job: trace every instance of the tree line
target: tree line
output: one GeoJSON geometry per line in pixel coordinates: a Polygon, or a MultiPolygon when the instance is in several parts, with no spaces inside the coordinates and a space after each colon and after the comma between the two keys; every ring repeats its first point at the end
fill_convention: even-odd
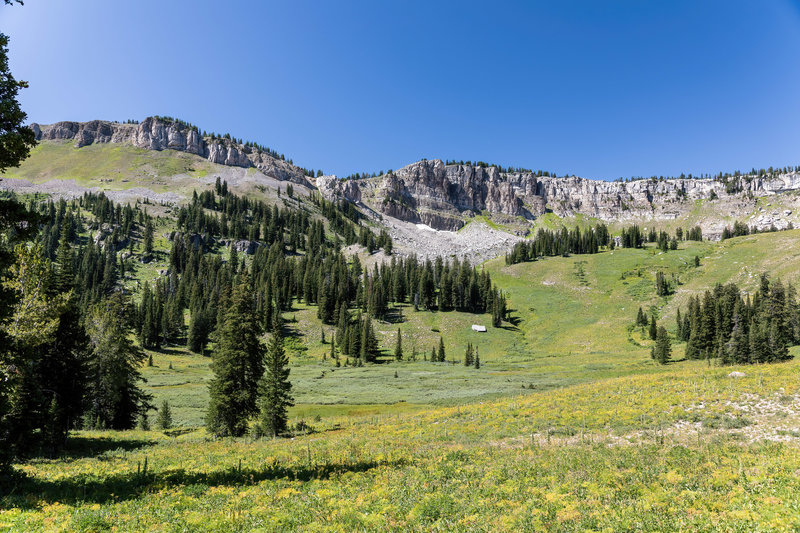
{"type": "Polygon", "coordinates": [[[575,254],[594,254],[604,249],[613,249],[618,245],[624,248],[642,248],[646,242],[655,243],[660,250],[665,251],[677,249],[678,241],[687,240],[702,241],[702,229],[698,226],[689,229],[677,228],[674,236],[670,237],[665,231],[656,232],[652,227],[647,233],[638,225],[622,228],[619,237],[613,237],[605,223],[601,223],[583,231],[578,227],[571,228],[563,227],[559,230],[538,229],[534,237],[516,243],[510,252],[506,254],[505,259],[507,265],[536,260],[541,257],[575,254]]]}
{"type": "Polygon", "coordinates": [[[719,284],[711,291],[706,291],[702,298],[693,296],[683,314],[678,311],[676,337],[686,343],[686,359],[715,359],[722,365],[778,362],[790,359],[787,347],[800,344],[800,309],[795,288],[791,284],[786,286],[779,280],[770,281],[766,275],[761,275],[759,289],[751,296],[741,291],[735,283],[719,284]]]}

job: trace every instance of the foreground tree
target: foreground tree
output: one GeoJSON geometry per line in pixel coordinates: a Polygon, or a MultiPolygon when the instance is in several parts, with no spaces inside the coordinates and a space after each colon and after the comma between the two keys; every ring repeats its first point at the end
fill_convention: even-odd
{"type": "MultiPolygon", "coordinates": [[[[17,81],[10,72],[8,57],[8,37],[0,32],[0,173],[11,167],[15,167],[30,154],[30,149],[36,144],[35,133],[24,124],[27,118],[26,113],[22,111],[17,100],[19,89],[27,87],[27,83],[23,81],[17,81]]],[[[10,4],[10,0],[6,0],[5,4],[10,4]]]]}
{"type": "Polygon", "coordinates": [[[268,344],[265,362],[265,371],[259,387],[260,399],[262,432],[275,437],[285,432],[288,418],[288,408],[294,405],[291,393],[291,384],[288,378],[290,371],[288,367],[288,358],[283,347],[283,338],[280,330],[274,330],[268,344]]]}
{"type": "Polygon", "coordinates": [[[208,430],[218,436],[241,436],[246,432],[248,420],[257,412],[258,383],[264,372],[264,347],[259,337],[261,330],[257,317],[248,275],[244,274],[240,282],[235,288],[220,329],[217,333],[217,342],[211,365],[214,376],[209,387],[210,398],[206,421],[208,430]]]}
{"type": "Polygon", "coordinates": [[[89,385],[88,394],[90,401],[87,419],[90,426],[108,428],[120,430],[133,428],[139,416],[152,407],[150,403],[151,396],[139,388],[139,383],[144,381],[139,371],[146,358],[145,353],[132,342],[130,325],[133,307],[124,293],[115,293],[92,308],[87,319],[87,328],[92,352],[88,363],[89,385]]]}

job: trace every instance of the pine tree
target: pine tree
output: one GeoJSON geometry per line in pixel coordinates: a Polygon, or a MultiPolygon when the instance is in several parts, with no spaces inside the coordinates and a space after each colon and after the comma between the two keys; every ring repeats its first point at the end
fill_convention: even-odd
{"type": "Polygon", "coordinates": [[[257,412],[258,383],[264,372],[264,348],[259,338],[260,326],[256,316],[249,279],[245,274],[234,291],[224,317],[221,329],[218,333],[217,344],[213,356],[211,368],[214,375],[209,386],[210,398],[206,421],[209,431],[218,436],[241,436],[246,432],[248,419],[257,412]]]}
{"type": "Polygon", "coordinates": [[[143,240],[144,252],[146,256],[152,255],[153,251],[154,229],[151,217],[147,217],[144,233],[143,240]]]}
{"type": "Polygon", "coordinates": [[[150,407],[150,395],[143,392],[138,386],[138,382],[144,381],[137,368],[144,362],[146,354],[129,339],[128,321],[131,311],[131,306],[124,294],[116,293],[92,309],[87,319],[87,325],[92,351],[88,365],[90,409],[92,419],[97,420],[101,426],[113,429],[131,429],[135,424],[139,415],[150,407]]]}
{"type": "Polygon", "coordinates": [[[474,365],[475,369],[480,369],[481,367],[480,359],[477,347],[475,347],[474,356],[474,365]]]}
{"type": "Polygon", "coordinates": [[[472,366],[474,362],[473,349],[472,344],[468,343],[465,353],[464,361],[464,365],[467,366],[472,366]]]}
{"type": "Polygon", "coordinates": [[[700,338],[696,330],[692,328],[692,330],[686,345],[685,354],[686,359],[694,360],[702,358],[702,355],[700,345],[700,338]]]}
{"type": "Polygon", "coordinates": [[[646,326],[648,321],[646,316],[643,311],[642,307],[640,306],[638,310],[636,321],[636,326],[646,326]]]}
{"type": "Polygon", "coordinates": [[[656,341],[654,352],[654,358],[658,363],[663,365],[670,361],[672,352],[671,351],[671,342],[668,334],[666,330],[663,326],[658,326],[656,341]]]}
{"type": "Polygon", "coordinates": [[[171,428],[173,423],[172,418],[171,409],[169,403],[165,398],[162,403],[160,408],[159,408],[157,420],[157,427],[163,430],[167,430],[171,428]]]}
{"type": "Polygon", "coordinates": [[[657,336],[657,325],[655,316],[652,316],[650,320],[649,332],[649,336],[651,340],[656,340],[657,336]]]}
{"type": "Polygon", "coordinates": [[[398,327],[397,334],[397,338],[395,350],[395,361],[403,361],[402,338],[401,330],[398,327]]]}
{"type": "Polygon", "coordinates": [[[438,351],[438,361],[441,362],[445,362],[446,358],[445,353],[445,349],[443,339],[441,336],[440,339],[438,351]]]}
{"type": "Polygon", "coordinates": [[[291,385],[289,378],[288,358],[283,347],[283,338],[280,330],[274,330],[271,335],[267,349],[264,374],[259,385],[261,421],[263,431],[270,436],[276,437],[285,432],[288,418],[287,409],[294,405],[291,393],[291,385]]]}

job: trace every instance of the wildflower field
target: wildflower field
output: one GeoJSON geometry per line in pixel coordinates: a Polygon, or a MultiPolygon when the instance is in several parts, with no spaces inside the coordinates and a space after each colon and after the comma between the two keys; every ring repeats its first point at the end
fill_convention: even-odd
{"type": "Polygon", "coordinates": [[[370,531],[616,531],[625,530],[762,531],[791,530],[800,527],[800,399],[797,361],[778,365],[735,368],[748,374],[740,379],[727,377],[731,369],[709,368],[703,363],[687,363],[658,374],[621,377],[486,402],[386,414],[327,416],[313,423],[313,432],[287,440],[211,440],[200,429],[166,432],[83,432],[73,439],[71,453],[58,460],[39,459],[18,467],[27,475],[1,497],[0,528],[16,531],[370,531]]]}

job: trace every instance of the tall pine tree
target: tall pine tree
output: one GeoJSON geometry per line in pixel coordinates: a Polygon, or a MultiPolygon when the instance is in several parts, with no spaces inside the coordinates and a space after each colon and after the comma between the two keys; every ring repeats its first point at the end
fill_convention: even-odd
{"type": "Polygon", "coordinates": [[[210,397],[206,420],[208,430],[218,436],[242,436],[246,431],[249,418],[257,413],[258,384],[264,372],[264,348],[259,336],[261,330],[259,322],[256,318],[255,307],[248,276],[244,273],[241,280],[233,291],[229,307],[225,310],[221,328],[217,335],[217,344],[213,356],[211,367],[214,376],[209,386],[210,397]]]}

